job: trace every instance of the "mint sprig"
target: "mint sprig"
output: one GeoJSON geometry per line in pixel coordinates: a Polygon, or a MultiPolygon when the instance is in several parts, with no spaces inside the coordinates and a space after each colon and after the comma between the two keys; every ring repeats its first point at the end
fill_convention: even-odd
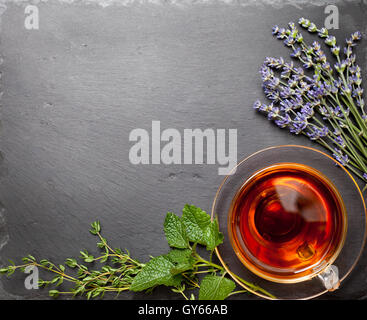
{"type": "MultiPolygon", "coordinates": [[[[0,274],[5,274],[9,276],[17,270],[25,272],[28,266],[35,266],[53,274],[53,278],[39,281],[39,285],[45,287],[50,285],[49,295],[56,298],[60,295],[84,296],[89,299],[99,297],[103,297],[105,293],[114,292],[118,294],[124,291],[138,292],[143,291],[149,292],[158,286],[169,286],[173,292],[181,294],[185,299],[195,299],[195,294],[199,300],[222,300],[233,294],[245,292],[246,290],[234,291],[236,284],[228,275],[224,267],[213,261],[213,253],[216,247],[223,242],[223,235],[220,231],[217,219],[212,220],[206,212],[194,205],[185,205],[181,218],[172,212],[167,213],[164,222],[164,232],[168,243],[171,249],[167,254],[153,257],[145,264],[131,257],[129,252],[111,248],[107,241],[101,234],[101,227],[99,221],[92,222],[90,232],[99,238],[97,245],[103,253],[96,257],[85,250],[80,251],[80,259],[70,258],[66,259],[65,265],[57,265],[45,259],[39,261],[33,256],[29,255],[22,259],[24,264],[18,265],[11,263],[8,267],[0,268],[0,274]],[[208,258],[202,257],[198,252],[198,245],[204,246],[208,258]],[[102,266],[97,269],[91,269],[99,262],[102,266]],[[191,289],[191,295],[187,294],[191,289]]],[[[244,284],[254,290],[274,298],[270,293],[255,285],[247,282],[236,275],[230,274],[239,282],[244,284]]]]}

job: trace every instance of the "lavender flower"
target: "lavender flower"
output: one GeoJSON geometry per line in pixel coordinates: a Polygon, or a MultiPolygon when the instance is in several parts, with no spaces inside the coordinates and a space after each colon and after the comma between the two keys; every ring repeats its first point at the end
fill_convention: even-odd
{"type": "Polygon", "coordinates": [[[286,116],[279,116],[279,119],[275,120],[275,123],[278,127],[283,128],[287,127],[292,121],[290,116],[287,114],[284,115],[286,116]]]}
{"type": "Polygon", "coordinates": [[[324,42],[315,41],[309,46],[294,22],[290,22],[286,28],[281,28],[277,25],[272,28],[272,33],[276,38],[281,39],[290,50],[291,62],[287,62],[282,58],[266,57],[263,65],[260,70],[264,93],[271,101],[270,105],[262,104],[259,100],[255,102],[253,108],[263,113],[280,128],[287,128],[289,132],[297,135],[301,134],[329,149],[334,150],[333,155],[338,162],[367,182],[367,114],[364,109],[365,103],[363,96],[361,69],[356,63],[355,46],[362,36],[359,31],[353,32],[346,42],[341,55],[341,48],[337,43],[337,39],[325,28],[318,29],[316,25],[308,19],[300,18],[298,22],[303,28],[312,34],[316,33],[324,42]],[[322,47],[330,48],[334,62],[329,61],[322,47]]]}
{"type": "Polygon", "coordinates": [[[312,108],[310,103],[306,103],[301,109],[301,111],[300,111],[302,115],[303,115],[305,119],[309,119],[309,118],[313,117],[314,113],[314,112],[313,108],[312,108]]]}
{"type": "Polygon", "coordinates": [[[294,106],[293,102],[291,100],[285,99],[280,102],[280,110],[286,114],[288,114],[292,109],[293,111],[294,106]]]}
{"type": "Polygon", "coordinates": [[[260,100],[256,100],[253,105],[253,107],[255,110],[259,110],[260,106],[261,108],[261,104],[260,100]]]}
{"type": "Polygon", "coordinates": [[[331,52],[336,56],[339,56],[340,51],[340,47],[338,46],[334,46],[331,48],[331,52]]]}
{"type": "Polygon", "coordinates": [[[323,27],[323,28],[320,29],[319,34],[318,32],[319,37],[324,38],[326,38],[328,35],[328,29],[327,29],[323,27]]]}
{"type": "Polygon", "coordinates": [[[314,32],[318,31],[317,30],[317,28],[315,24],[311,22],[308,28],[308,31],[313,33],[314,32]]]}
{"type": "Polygon", "coordinates": [[[340,136],[337,136],[337,137],[333,139],[334,143],[340,147],[343,148],[347,147],[346,146],[344,139],[340,136]]]}
{"type": "Polygon", "coordinates": [[[268,107],[268,120],[272,120],[277,119],[277,118],[279,115],[279,111],[280,111],[278,107],[274,107],[273,105],[269,106],[268,107]]]}
{"type": "Polygon", "coordinates": [[[334,67],[339,73],[343,73],[346,67],[346,64],[344,59],[341,63],[337,62],[334,66],[334,67]]]}
{"type": "Polygon", "coordinates": [[[325,42],[328,46],[333,47],[336,45],[336,40],[335,36],[328,36],[325,40],[325,42]]]}
{"type": "Polygon", "coordinates": [[[273,26],[272,30],[272,34],[275,35],[277,35],[279,32],[279,28],[276,24],[275,26],[273,26]]]}
{"type": "Polygon", "coordinates": [[[361,40],[362,36],[360,32],[361,31],[357,31],[355,32],[351,35],[351,39],[354,41],[358,41],[361,40]]]}
{"type": "Polygon", "coordinates": [[[343,152],[339,149],[335,148],[334,150],[337,151],[333,153],[334,158],[344,166],[349,162],[349,160],[348,155],[341,153],[343,152]]]}
{"type": "Polygon", "coordinates": [[[294,58],[300,58],[301,56],[301,54],[302,52],[300,47],[296,47],[298,48],[295,48],[293,52],[292,52],[290,56],[294,58]]]}

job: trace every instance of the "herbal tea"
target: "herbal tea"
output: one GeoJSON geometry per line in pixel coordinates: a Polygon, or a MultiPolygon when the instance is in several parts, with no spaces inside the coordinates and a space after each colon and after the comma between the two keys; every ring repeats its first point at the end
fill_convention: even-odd
{"type": "Polygon", "coordinates": [[[295,282],[302,281],[311,277],[322,269],[323,265],[333,262],[341,249],[346,235],[346,215],[343,202],[338,192],[332,184],[316,170],[308,166],[292,163],[282,163],[260,170],[244,183],[233,200],[229,215],[228,227],[232,245],[237,255],[248,269],[266,279],[277,282],[295,282]]]}

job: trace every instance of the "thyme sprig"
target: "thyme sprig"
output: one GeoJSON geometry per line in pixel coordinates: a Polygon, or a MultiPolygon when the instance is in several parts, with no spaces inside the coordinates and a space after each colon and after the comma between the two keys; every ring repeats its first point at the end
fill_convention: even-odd
{"type": "MultiPolygon", "coordinates": [[[[30,267],[37,267],[54,276],[49,280],[39,280],[39,287],[51,287],[49,295],[56,298],[60,295],[84,296],[88,299],[102,297],[107,293],[114,293],[118,295],[122,292],[127,291],[137,292],[142,291],[149,292],[159,285],[169,286],[172,292],[180,294],[183,298],[188,300],[192,299],[215,300],[224,299],[231,295],[246,292],[246,290],[234,291],[236,284],[229,278],[225,267],[213,261],[213,254],[216,247],[222,243],[224,236],[220,233],[217,220],[212,221],[209,215],[198,207],[186,205],[181,218],[171,212],[167,213],[164,224],[164,232],[171,250],[166,254],[152,258],[146,263],[142,263],[131,257],[129,251],[111,247],[106,239],[101,234],[101,226],[99,221],[93,222],[91,226],[90,233],[98,237],[97,247],[102,251],[99,255],[95,256],[85,250],[80,251],[80,259],[68,258],[63,265],[58,265],[46,259],[38,260],[30,254],[22,259],[23,264],[15,265],[12,261],[10,266],[0,269],[0,274],[12,275],[17,270],[24,272],[30,267]],[[204,258],[197,250],[198,245],[206,246],[208,258],[204,258]],[[196,298],[194,293],[188,294],[188,290],[198,289],[198,294],[196,298]],[[101,267],[97,269],[93,268],[99,263],[101,267]]],[[[236,275],[232,275],[241,283],[252,289],[270,297],[275,297],[257,285],[248,282],[236,275]]]]}

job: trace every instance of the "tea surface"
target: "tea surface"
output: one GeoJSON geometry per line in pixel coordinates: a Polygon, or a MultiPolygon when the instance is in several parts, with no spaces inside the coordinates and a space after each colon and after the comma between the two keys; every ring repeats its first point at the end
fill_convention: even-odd
{"type": "Polygon", "coordinates": [[[259,275],[270,280],[283,282],[301,278],[316,271],[321,261],[329,261],[341,247],[344,237],[346,220],[342,200],[336,195],[337,191],[323,178],[315,171],[309,167],[293,164],[282,164],[265,169],[255,175],[245,183],[233,201],[229,227],[239,257],[248,268],[259,275]]]}

